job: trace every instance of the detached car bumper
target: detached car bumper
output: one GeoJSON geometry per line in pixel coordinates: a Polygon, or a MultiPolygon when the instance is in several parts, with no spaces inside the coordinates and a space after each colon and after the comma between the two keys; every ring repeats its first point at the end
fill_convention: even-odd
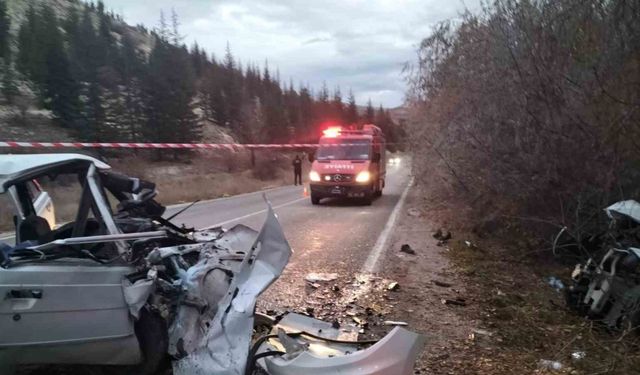
{"type": "Polygon", "coordinates": [[[373,192],[370,185],[318,185],[310,184],[311,193],[315,196],[323,198],[328,197],[365,197],[373,192]]]}

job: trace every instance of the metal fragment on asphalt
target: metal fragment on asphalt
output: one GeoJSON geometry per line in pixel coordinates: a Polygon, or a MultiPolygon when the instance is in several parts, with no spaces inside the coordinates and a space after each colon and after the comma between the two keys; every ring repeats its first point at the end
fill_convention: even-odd
{"type": "Polygon", "coordinates": [[[335,273],[309,273],[305,278],[305,280],[311,283],[324,282],[333,281],[337,279],[339,274],[335,273]]]}

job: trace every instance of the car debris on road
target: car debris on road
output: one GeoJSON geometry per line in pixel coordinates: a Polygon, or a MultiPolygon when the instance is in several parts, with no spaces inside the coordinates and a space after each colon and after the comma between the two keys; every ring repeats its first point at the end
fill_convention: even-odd
{"type": "MultiPolygon", "coordinates": [[[[267,203],[267,218],[259,233],[241,224],[229,229],[217,228],[201,230],[179,227],[162,217],[165,208],[154,200],[157,194],[153,183],[113,173],[108,165],[92,157],[76,154],[0,155],[0,194],[8,194],[16,205],[16,245],[2,244],[0,255],[0,294],[6,296],[0,303],[0,366],[5,373],[20,365],[48,365],[71,364],[123,366],[124,373],[153,374],[171,366],[175,375],[225,374],[232,375],[251,375],[254,370],[273,375],[300,374],[411,374],[416,358],[425,342],[422,336],[397,327],[379,341],[355,342],[341,339],[342,329],[308,316],[289,314],[279,321],[254,314],[257,297],[278,278],[286,266],[292,252],[271,206],[267,203]],[[53,229],[34,212],[32,200],[27,199],[26,182],[45,177],[52,180],[77,181],[82,192],[74,221],[53,229]],[[272,331],[270,335],[254,338],[254,327],[262,324],[272,331]],[[109,202],[107,196],[116,198],[117,202],[109,202]]],[[[331,281],[338,277],[330,274],[319,281],[331,281]]]]}
{"type": "Polygon", "coordinates": [[[463,299],[457,298],[459,299],[441,299],[441,303],[445,305],[465,306],[467,305],[465,300],[463,299]]]}
{"type": "Polygon", "coordinates": [[[404,253],[410,254],[411,255],[415,255],[416,253],[416,251],[408,244],[403,244],[401,247],[400,251],[404,253]]]}
{"type": "Polygon", "coordinates": [[[387,290],[391,291],[395,291],[399,289],[400,287],[399,283],[397,282],[392,282],[387,285],[387,290]]]}
{"type": "Polygon", "coordinates": [[[305,280],[311,283],[326,282],[333,281],[337,279],[338,278],[338,274],[334,273],[310,273],[306,275],[305,280]]]}

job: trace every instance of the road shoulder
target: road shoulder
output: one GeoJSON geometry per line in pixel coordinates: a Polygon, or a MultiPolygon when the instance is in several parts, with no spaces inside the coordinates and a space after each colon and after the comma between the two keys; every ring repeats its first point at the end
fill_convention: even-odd
{"type": "Polygon", "coordinates": [[[468,317],[477,316],[469,311],[475,309],[473,296],[465,289],[465,281],[454,268],[447,256],[447,246],[437,246],[438,241],[431,236],[439,228],[424,209],[419,186],[410,190],[406,202],[388,245],[386,255],[381,267],[380,277],[397,281],[401,287],[390,298],[395,299],[395,306],[388,318],[407,322],[410,328],[424,334],[428,339],[424,352],[417,365],[415,373],[426,374],[453,374],[464,373],[468,366],[469,351],[475,350],[474,340],[479,322],[468,317]],[[399,251],[405,243],[415,250],[415,254],[399,251]],[[459,301],[459,304],[444,304],[442,300],[459,301]]]}

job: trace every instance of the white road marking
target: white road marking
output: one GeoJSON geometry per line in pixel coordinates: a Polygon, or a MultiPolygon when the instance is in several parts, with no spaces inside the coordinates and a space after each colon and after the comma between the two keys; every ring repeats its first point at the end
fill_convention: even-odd
{"type": "MultiPolygon", "coordinates": [[[[197,203],[197,205],[210,203],[228,200],[238,198],[270,192],[276,190],[289,188],[292,186],[281,186],[275,187],[266,188],[262,190],[234,195],[226,197],[221,197],[212,199],[202,200],[197,203]]],[[[186,202],[182,203],[171,205],[166,206],[167,209],[179,209],[188,206],[194,202],[186,202]]]]}
{"type": "Polygon", "coordinates": [[[396,204],[383,230],[379,236],[375,244],[365,262],[361,270],[364,273],[373,273],[377,271],[378,266],[378,262],[383,252],[386,248],[389,236],[396,223],[398,215],[402,208],[406,199],[406,197],[410,188],[413,184],[414,178],[412,177],[403,192],[400,198],[396,204]]]}
{"type": "MultiPolygon", "coordinates": [[[[227,224],[235,222],[246,219],[253,216],[268,212],[266,208],[262,210],[258,211],[228,220],[209,226],[200,229],[209,229],[226,225],[227,224]]],[[[274,210],[287,206],[294,204],[303,200],[308,199],[306,196],[302,198],[297,199],[273,207],[274,210]]]]}

